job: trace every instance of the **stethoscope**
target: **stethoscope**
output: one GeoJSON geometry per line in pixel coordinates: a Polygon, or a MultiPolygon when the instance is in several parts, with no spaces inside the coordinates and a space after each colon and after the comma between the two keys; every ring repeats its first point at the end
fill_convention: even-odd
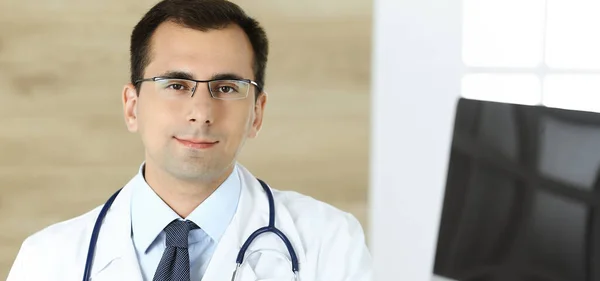
{"type": "MultiPolygon", "coordinates": [[[[292,271],[294,276],[294,280],[298,280],[299,265],[296,253],[290,241],[285,234],[275,227],[275,212],[273,195],[270,189],[266,183],[259,179],[257,179],[260,183],[268,198],[269,208],[269,224],[254,231],[244,243],[238,253],[236,261],[237,265],[233,273],[232,281],[236,280],[239,270],[243,263],[246,252],[250,245],[259,235],[270,232],[276,234],[284,243],[287,249],[291,259],[292,271]]],[[[90,279],[91,267],[93,262],[95,250],[101,226],[107,212],[122,189],[122,188],[114,193],[106,202],[100,212],[96,220],[91,237],[83,277],[83,281],[87,281],[90,279]]]]}

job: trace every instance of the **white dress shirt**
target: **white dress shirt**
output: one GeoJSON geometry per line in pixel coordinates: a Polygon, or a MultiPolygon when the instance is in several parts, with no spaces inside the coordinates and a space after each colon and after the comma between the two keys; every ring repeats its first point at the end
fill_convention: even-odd
{"type": "Polygon", "coordinates": [[[201,280],[206,270],[215,249],[221,237],[229,225],[237,209],[241,188],[241,184],[237,165],[223,184],[201,204],[186,218],[182,218],[171,209],[148,185],[143,176],[144,164],[142,164],[136,177],[131,200],[132,237],[144,281],[151,281],[165,249],[165,234],[163,230],[174,219],[185,219],[193,222],[200,228],[191,231],[188,239],[189,247],[191,280],[201,280]]]}

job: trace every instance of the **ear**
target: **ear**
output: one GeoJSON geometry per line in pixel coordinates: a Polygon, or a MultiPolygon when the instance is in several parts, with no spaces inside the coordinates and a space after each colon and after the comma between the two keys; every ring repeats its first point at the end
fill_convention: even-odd
{"type": "Polygon", "coordinates": [[[131,132],[135,132],[138,130],[137,107],[138,95],[136,90],[134,86],[130,83],[125,85],[123,90],[122,97],[122,101],[123,105],[125,122],[128,130],[131,132]]]}
{"type": "Polygon", "coordinates": [[[263,121],[264,112],[267,100],[267,94],[264,90],[259,96],[254,105],[254,110],[253,115],[254,117],[252,121],[251,127],[248,133],[248,138],[253,138],[257,137],[258,134],[262,127],[263,121]]]}

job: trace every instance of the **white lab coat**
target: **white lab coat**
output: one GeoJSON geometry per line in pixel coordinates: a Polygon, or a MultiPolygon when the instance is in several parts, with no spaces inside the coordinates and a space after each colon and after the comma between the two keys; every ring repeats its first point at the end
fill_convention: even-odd
{"type": "MultiPolygon", "coordinates": [[[[276,225],[291,241],[297,253],[300,268],[299,275],[301,281],[319,280],[328,281],[372,281],[372,260],[365,243],[362,227],[354,217],[331,206],[295,192],[273,190],[276,213],[276,225]]],[[[8,281],[71,281],[82,280],[83,272],[91,233],[101,206],[83,215],[51,226],[32,235],[25,240],[9,273],[8,281]]],[[[130,207],[131,185],[127,184],[114,202],[103,223],[97,243],[95,257],[91,273],[91,281],[143,281],[131,237],[131,224],[130,207]]],[[[249,235],[257,229],[268,224],[269,217],[268,200],[260,184],[250,172],[238,164],[242,185],[242,191],[237,212],[218,245],[202,280],[217,281],[229,281],[236,266],[236,257],[241,246],[249,235]]],[[[273,259],[273,255],[258,255],[252,255],[252,264],[243,267],[240,280],[272,280],[270,276],[282,270],[291,270],[291,265],[283,259],[273,259]]],[[[269,233],[255,239],[247,253],[257,250],[275,250],[288,256],[286,248],[276,235],[269,233]]]]}

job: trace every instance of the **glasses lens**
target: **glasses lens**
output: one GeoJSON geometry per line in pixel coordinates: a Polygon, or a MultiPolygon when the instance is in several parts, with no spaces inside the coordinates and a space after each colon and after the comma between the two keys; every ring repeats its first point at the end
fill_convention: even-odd
{"type": "Polygon", "coordinates": [[[236,80],[218,80],[209,82],[209,88],[214,98],[221,99],[242,99],[246,97],[248,93],[250,86],[248,82],[236,80]]]}
{"type": "Polygon", "coordinates": [[[191,95],[192,91],[196,85],[195,81],[191,81],[182,79],[160,79],[156,81],[156,85],[159,92],[167,96],[180,96],[191,95]]]}

